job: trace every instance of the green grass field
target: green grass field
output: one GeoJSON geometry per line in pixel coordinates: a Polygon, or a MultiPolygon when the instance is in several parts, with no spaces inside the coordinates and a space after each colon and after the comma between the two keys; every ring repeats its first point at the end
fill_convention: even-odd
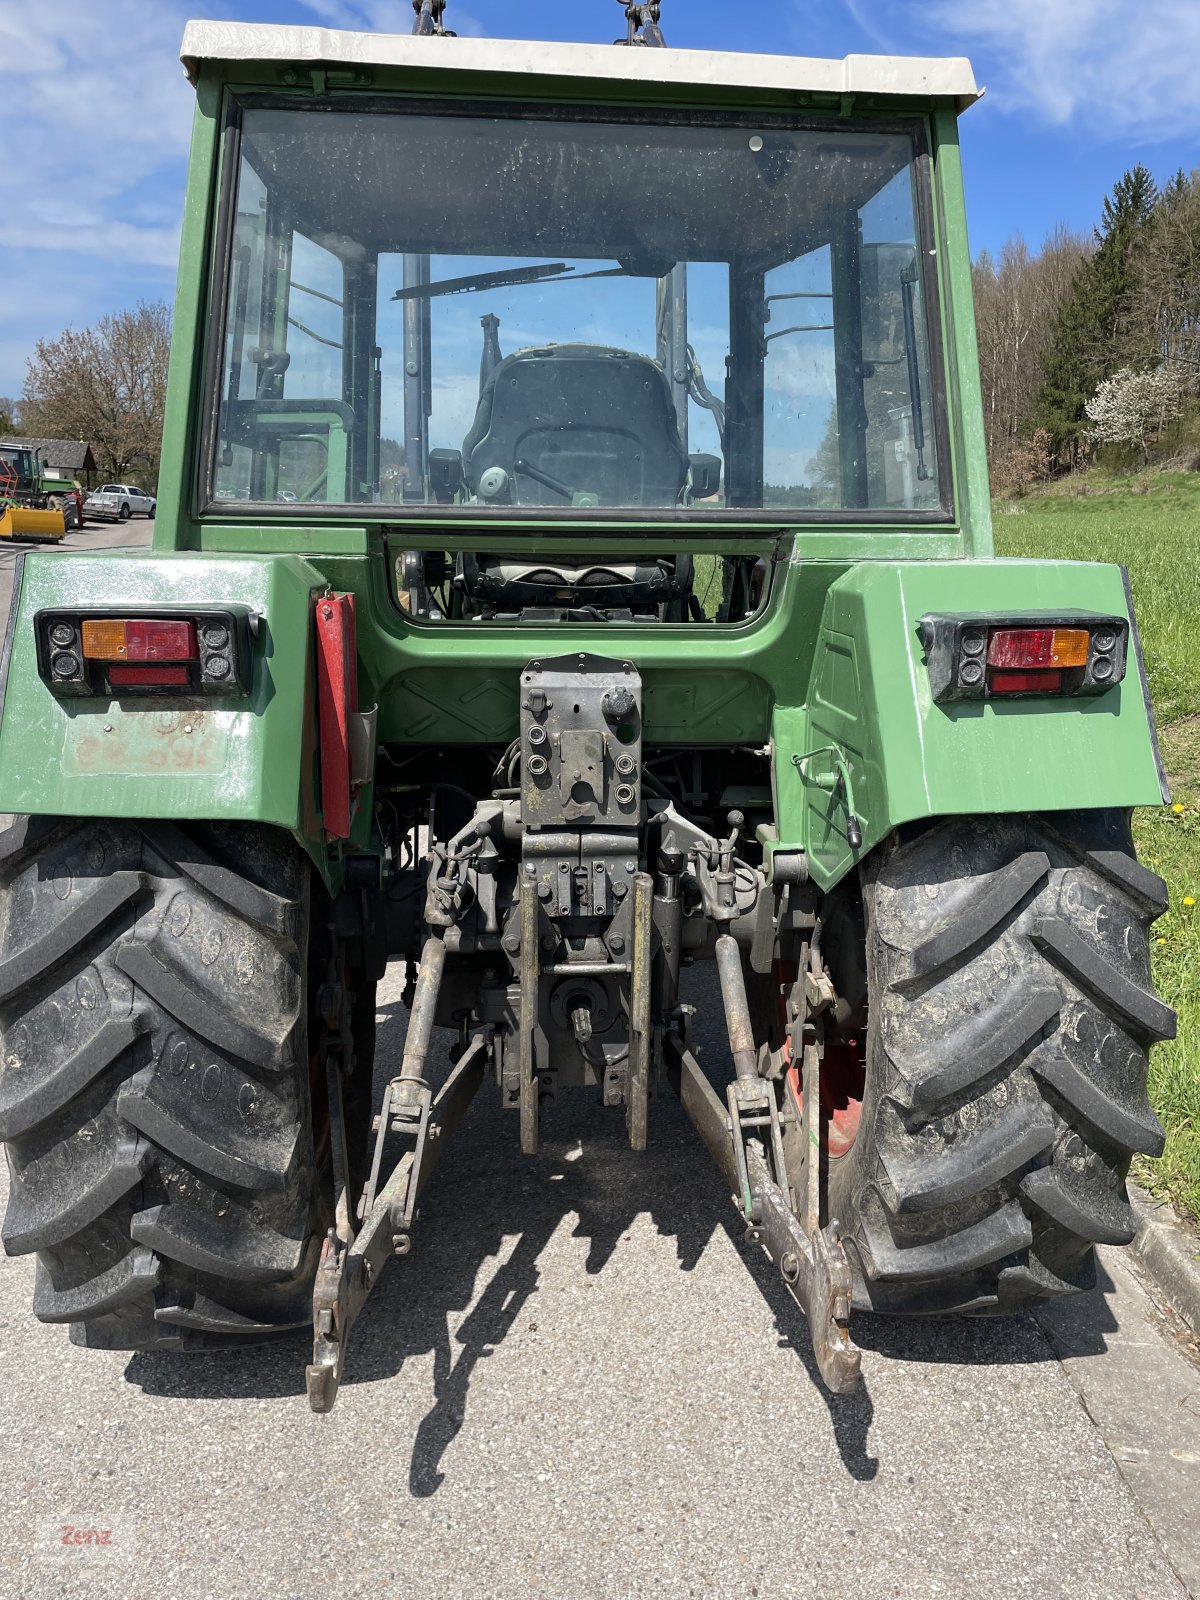
{"type": "Polygon", "coordinates": [[[1154,968],[1158,989],[1179,1014],[1178,1040],[1155,1048],[1151,1064],[1151,1095],[1169,1136],[1161,1162],[1139,1163],[1138,1178],[1154,1190],[1167,1193],[1200,1220],[1200,631],[1200,480],[1196,476],[1147,473],[1131,479],[1089,474],[1017,504],[996,506],[996,546],[999,555],[1117,562],[1129,569],[1163,753],[1173,792],[1172,810],[1138,812],[1133,823],[1140,857],[1166,879],[1171,893],[1171,909],[1152,931],[1154,968]]]}

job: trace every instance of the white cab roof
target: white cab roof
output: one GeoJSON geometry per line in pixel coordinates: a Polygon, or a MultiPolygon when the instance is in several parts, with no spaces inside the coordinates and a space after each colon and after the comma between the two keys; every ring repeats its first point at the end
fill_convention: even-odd
{"type": "Polygon", "coordinates": [[[981,96],[967,59],[853,55],[837,60],[786,56],[492,39],[421,37],[343,31],[319,27],[262,25],[217,21],[191,21],[186,28],[180,57],[193,83],[202,62],[223,61],[338,68],[389,67],[614,81],[644,84],[714,86],[807,93],[937,99],[953,102],[961,112],[981,96]]]}

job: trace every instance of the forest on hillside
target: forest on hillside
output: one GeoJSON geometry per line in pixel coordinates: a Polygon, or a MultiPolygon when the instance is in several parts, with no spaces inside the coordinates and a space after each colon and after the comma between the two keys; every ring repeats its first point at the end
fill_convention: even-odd
{"type": "Polygon", "coordinates": [[[985,251],[974,264],[974,280],[986,433],[994,490],[1017,496],[1050,477],[1107,458],[1115,464],[1158,464],[1200,469],[1200,172],[1179,173],[1160,191],[1148,170],[1140,165],[1125,173],[1105,201],[1100,222],[1092,235],[1057,229],[1036,253],[1017,235],[995,257],[985,251]]]}

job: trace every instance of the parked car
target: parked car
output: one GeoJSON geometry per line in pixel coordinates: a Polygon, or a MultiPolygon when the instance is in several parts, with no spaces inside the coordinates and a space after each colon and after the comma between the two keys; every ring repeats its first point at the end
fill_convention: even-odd
{"type": "Polygon", "coordinates": [[[155,514],[156,500],[135,485],[108,483],[90,495],[84,506],[84,516],[116,521],[128,520],[134,514],[143,514],[151,519],[155,514]]]}

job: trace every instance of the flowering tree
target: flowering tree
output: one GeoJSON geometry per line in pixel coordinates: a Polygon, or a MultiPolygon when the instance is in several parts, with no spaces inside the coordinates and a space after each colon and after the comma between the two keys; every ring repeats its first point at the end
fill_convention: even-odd
{"type": "Polygon", "coordinates": [[[1179,414],[1182,399],[1180,382],[1174,372],[1166,368],[1140,373],[1124,368],[1100,384],[1085,408],[1090,422],[1089,436],[1096,442],[1139,445],[1148,464],[1147,435],[1153,430],[1160,434],[1167,421],[1179,414]]]}

